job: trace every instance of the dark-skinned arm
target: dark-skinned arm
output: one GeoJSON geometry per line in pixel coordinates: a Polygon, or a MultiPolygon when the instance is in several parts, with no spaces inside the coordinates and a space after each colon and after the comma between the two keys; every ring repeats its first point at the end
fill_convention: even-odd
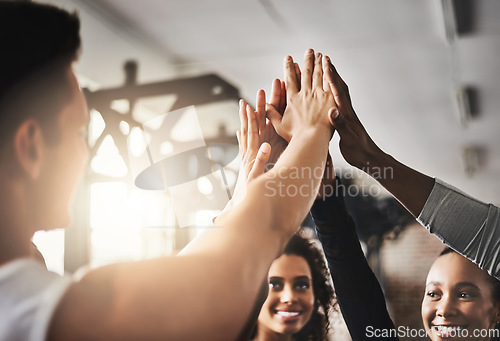
{"type": "Polygon", "coordinates": [[[329,83],[337,105],[329,111],[330,122],[337,131],[340,137],[339,147],[342,154],[347,162],[364,171],[374,178],[417,218],[420,223],[441,240],[459,253],[465,256],[496,277],[500,279],[500,209],[493,205],[484,203],[437,179],[432,178],[417,171],[401,163],[378,147],[368,134],[353,109],[348,87],[330,62],[329,83]]]}
{"type": "MultiPolygon", "coordinates": [[[[378,340],[376,336],[383,332],[395,332],[393,323],[387,310],[384,294],[377,279],[368,264],[359,242],[355,226],[345,207],[343,195],[345,188],[334,174],[331,158],[328,157],[327,166],[319,195],[311,210],[312,216],[316,226],[316,231],[323,248],[334,285],[337,299],[340,309],[353,341],[378,340]]],[[[394,337],[384,340],[399,340],[394,337]]]]}

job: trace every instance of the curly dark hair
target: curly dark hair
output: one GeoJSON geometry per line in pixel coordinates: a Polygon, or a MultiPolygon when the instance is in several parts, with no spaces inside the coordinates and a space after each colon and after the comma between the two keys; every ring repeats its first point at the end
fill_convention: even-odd
{"type": "MultiPolygon", "coordinates": [[[[308,264],[311,271],[312,279],[312,285],[314,296],[314,309],[309,320],[301,330],[292,336],[292,340],[297,341],[328,341],[327,337],[329,328],[329,315],[336,303],[334,299],[334,292],[329,280],[330,276],[323,254],[310,240],[297,234],[294,234],[284,249],[283,254],[300,256],[304,258],[308,264]]],[[[251,336],[251,340],[256,336],[257,330],[256,325],[251,336]]]]}
{"type": "MultiPolygon", "coordinates": [[[[314,245],[312,241],[300,235],[299,232],[291,237],[282,254],[299,256],[304,258],[308,264],[311,271],[312,279],[312,285],[314,296],[314,309],[309,320],[301,330],[292,336],[292,340],[297,341],[327,341],[329,328],[329,314],[336,304],[334,292],[329,280],[330,274],[326,265],[324,256],[320,250],[314,245]]],[[[256,336],[257,329],[257,325],[253,331],[251,340],[256,336]]]]}
{"type": "Polygon", "coordinates": [[[330,275],[327,268],[323,254],[311,241],[297,234],[294,234],[284,249],[283,254],[300,256],[304,258],[308,264],[311,270],[313,291],[315,300],[314,305],[314,309],[310,319],[302,329],[297,333],[293,335],[293,340],[300,341],[324,341],[328,340],[327,336],[329,327],[329,314],[334,301],[334,291],[329,281],[330,275]]]}

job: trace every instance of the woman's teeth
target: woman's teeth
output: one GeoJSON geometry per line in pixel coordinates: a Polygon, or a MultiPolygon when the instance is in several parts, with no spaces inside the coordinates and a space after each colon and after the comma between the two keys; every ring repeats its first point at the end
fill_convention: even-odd
{"type": "Polygon", "coordinates": [[[457,333],[460,329],[460,327],[454,326],[433,326],[433,330],[441,334],[446,335],[457,335],[457,333]]]}
{"type": "Polygon", "coordinates": [[[281,316],[286,317],[298,316],[299,314],[299,312],[280,311],[277,311],[276,314],[281,316]]]}

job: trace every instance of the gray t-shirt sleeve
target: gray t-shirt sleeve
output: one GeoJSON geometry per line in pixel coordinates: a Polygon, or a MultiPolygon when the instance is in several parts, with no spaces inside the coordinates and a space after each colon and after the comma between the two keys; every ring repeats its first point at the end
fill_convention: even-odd
{"type": "Polygon", "coordinates": [[[433,234],[454,250],[468,258],[500,280],[500,209],[492,204],[487,204],[472,197],[452,186],[436,178],[435,184],[425,205],[417,220],[433,234]]]}

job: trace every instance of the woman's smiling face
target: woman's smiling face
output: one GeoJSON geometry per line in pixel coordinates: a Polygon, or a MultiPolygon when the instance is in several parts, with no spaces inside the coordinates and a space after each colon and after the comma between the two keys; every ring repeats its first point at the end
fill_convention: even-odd
{"type": "Polygon", "coordinates": [[[269,291],[268,296],[261,309],[258,320],[258,329],[259,333],[265,333],[291,335],[298,332],[309,320],[314,308],[314,296],[311,270],[307,262],[303,257],[291,254],[284,254],[273,262],[269,271],[269,291]]]}
{"type": "Polygon", "coordinates": [[[499,321],[500,316],[498,307],[493,302],[491,285],[488,281],[487,273],[459,254],[453,252],[438,257],[432,266],[428,274],[425,293],[421,310],[424,327],[430,332],[429,337],[434,341],[440,341],[450,339],[489,340],[489,337],[473,337],[475,332],[481,332],[486,333],[495,326],[496,321],[499,321]]]}

